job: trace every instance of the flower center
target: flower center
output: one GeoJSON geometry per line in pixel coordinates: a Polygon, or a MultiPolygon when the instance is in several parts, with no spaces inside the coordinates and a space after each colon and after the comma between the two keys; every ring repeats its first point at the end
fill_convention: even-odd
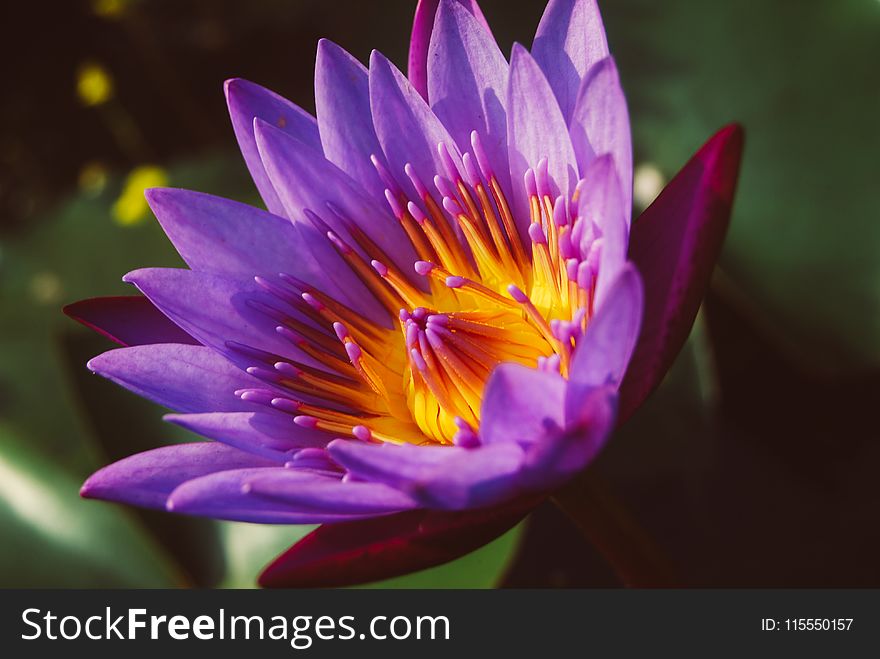
{"type": "Polygon", "coordinates": [[[394,320],[390,328],[378,325],[321,291],[285,274],[274,281],[257,278],[259,285],[303,313],[307,324],[266,305],[255,305],[280,323],[277,330],[323,368],[258,356],[264,364],[247,370],[275,388],[236,391],[242,398],[264,403],[293,415],[296,424],[366,441],[452,444],[476,441],[484,386],[495,365],[506,361],[555,370],[565,375],[575,340],[584,331],[592,304],[600,238],[586,258],[573,246],[591,238],[574,221],[576,200],[553,194],[545,159],[524,177],[531,224],[522,236],[507,199],[474,132],[472,142],[475,155],[464,153],[460,172],[443,143],[437,147],[447,172],[434,177],[432,192],[408,165],[405,170],[419,199],[409,200],[375,158],[374,163],[388,186],[385,197],[419,258],[407,275],[354,223],[343,219],[350,241],[333,232],[313,211],[305,213],[394,320]]]}

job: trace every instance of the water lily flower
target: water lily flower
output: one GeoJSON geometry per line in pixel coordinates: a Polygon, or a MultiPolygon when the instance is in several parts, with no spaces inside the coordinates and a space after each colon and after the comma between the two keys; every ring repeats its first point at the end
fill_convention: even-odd
{"type": "Polygon", "coordinates": [[[550,0],[530,51],[517,43],[505,59],[475,0],[421,0],[416,8],[407,76],[377,51],[365,67],[335,43],[320,41],[316,60],[316,117],[256,84],[233,78],[224,86],[235,135],[267,211],[189,190],[151,189],[147,201],[189,269],[142,268],[125,276],[144,296],[90,299],[68,307],[68,313],[124,346],[90,360],[89,369],[175,412],[165,418],[211,441],[168,446],[129,457],[96,472],[82,487],[82,496],[229,520],[284,524],[323,524],[268,567],[260,580],[267,585],[343,585],[389,577],[451,560],[499,536],[592,461],[618,422],[629,416],[660,381],[688,334],[725,234],[743,139],[737,126],[721,130],[699,151],[639,219],[631,223],[633,156],[626,103],[595,0],[550,0]]]}

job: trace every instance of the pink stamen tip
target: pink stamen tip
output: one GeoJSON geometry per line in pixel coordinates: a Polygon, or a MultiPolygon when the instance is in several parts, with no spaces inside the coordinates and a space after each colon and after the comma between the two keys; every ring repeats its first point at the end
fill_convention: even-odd
{"type": "Polygon", "coordinates": [[[553,336],[563,343],[567,343],[571,337],[571,323],[557,319],[550,320],[550,326],[553,336]]]}
{"type": "Polygon", "coordinates": [[[449,317],[444,314],[431,314],[427,319],[427,323],[431,324],[435,324],[441,326],[448,326],[449,321],[449,317]]]}
{"type": "Polygon", "coordinates": [[[398,316],[401,322],[405,322],[409,320],[411,318],[410,314],[408,310],[403,308],[399,310],[399,312],[398,316]]]}
{"type": "Polygon", "coordinates": [[[535,171],[531,168],[526,171],[524,178],[524,183],[528,197],[537,197],[537,185],[535,175],[535,171]]]}
{"type": "Polygon", "coordinates": [[[297,411],[301,408],[302,404],[301,402],[285,398],[273,398],[270,403],[272,407],[285,412],[293,412],[297,411]]]}
{"type": "Polygon", "coordinates": [[[507,288],[508,292],[515,301],[521,304],[525,304],[529,302],[528,296],[518,287],[514,284],[510,284],[507,288]]]}
{"type": "Polygon", "coordinates": [[[568,225],[569,221],[566,204],[564,197],[560,194],[557,198],[554,204],[553,211],[553,216],[555,224],[560,227],[568,225]]]}
{"type": "Polygon", "coordinates": [[[332,231],[328,231],[326,234],[328,238],[339,251],[346,255],[350,255],[353,251],[337,234],[332,231]]]}
{"type": "Polygon", "coordinates": [[[356,344],[352,342],[347,342],[345,345],[345,349],[348,356],[352,363],[356,363],[360,361],[363,355],[361,348],[356,344]]]}
{"type": "Polygon", "coordinates": [[[407,163],[404,168],[405,173],[412,183],[419,197],[424,199],[429,194],[427,189],[415,169],[411,163],[407,163]]]}
{"type": "Polygon", "coordinates": [[[269,405],[273,397],[272,393],[264,390],[250,389],[242,392],[239,398],[244,401],[265,405],[269,405]]]}
{"type": "Polygon", "coordinates": [[[481,171],[486,180],[490,180],[494,174],[490,164],[488,156],[482,144],[481,138],[475,129],[471,134],[471,145],[478,164],[481,171]]]}
{"type": "Polygon", "coordinates": [[[406,343],[407,347],[411,348],[417,344],[420,327],[413,321],[411,320],[407,322],[406,331],[406,343]]]}
{"type": "Polygon", "coordinates": [[[577,278],[579,262],[576,258],[571,258],[566,261],[566,271],[569,281],[577,281],[577,278]]]}
{"type": "Polygon", "coordinates": [[[405,210],[395,193],[391,190],[386,188],[384,193],[387,202],[393,214],[398,220],[402,220],[405,215],[405,210]]]}
{"type": "Polygon", "coordinates": [[[275,370],[282,374],[286,376],[295,378],[301,375],[302,371],[293,365],[287,362],[282,362],[278,361],[274,365],[275,370]]]}
{"type": "Polygon", "coordinates": [[[550,180],[548,166],[548,159],[545,157],[540,159],[536,172],[536,186],[541,197],[549,196],[551,192],[550,180]]]}
{"type": "Polygon", "coordinates": [[[435,175],[434,180],[434,185],[442,197],[455,197],[455,190],[450,181],[447,179],[439,175],[435,175]]]}
{"type": "Polygon", "coordinates": [[[463,155],[463,163],[466,179],[468,184],[475,188],[481,183],[480,175],[473,158],[468,152],[463,155]]]}
{"type": "Polygon", "coordinates": [[[377,172],[384,186],[395,194],[399,194],[400,191],[396,181],[390,174],[377,155],[371,154],[370,160],[377,172]]]}
{"type": "Polygon", "coordinates": [[[458,181],[462,179],[460,172],[455,164],[448,148],[445,143],[439,142],[437,146],[437,152],[445,170],[448,178],[453,181],[458,181]]]}
{"type": "Polygon", "coordinates": [[[428,310],[423,307],[418,307],[412,311],[412,316],[416,321],[421,322],[426,318],[428,314],[428,310]]]}
{"type": "Polygon", "coordinates": [[[318,424],[318,419],[312,416],[304,415],[300,415],[295,417],[294,416],[294,421],[298,426],[303,427],[309,429],[315,429],[318,424]]]}
{"type": "Polygon", "coordinates": [[[312,295],[307,292],[301,294],[302,299],[317,311],[323,311],[326,307],[312,295]]]}
{"type": "Polygon", "coordinates": [[[565,229],[560,232],[558,239],[560,255],[561,255],[563,259],[568,260],[574,258],[577,254],[572,241],[571,231],[565,229]]]}
{"type": "Polygon", "coordinates": [[[433,263],[426,261],[415,261],[414,268],[416,273],[422,276],[426,276],[433,270],[435,266],[433,263]]]}
{"type": "Polygon", "coordinates": [[[421,225],[426,221],[427,217],[420,207],[411,201],[407,205],[407,209],[417,223],[421,225]]]}
{"type": "Polygon", "coordinates": [[[385,265],[377,260],[372,260],[371,265],[376,272],[382,277],[387,277],[389,270],[385,265]]]}
{"type": "Polygon", "coordinates": [[[298,450],[293,457],[293,461],[296,462],[306,460],[325,460],[327,457],[325,450],[321,448],[313,447],[309,447],[298,450]]]}
{"type": "Polygon", "coordinates": [[[344,342],[350,335],[346,327],[342,323],[338,322],[333,322],[333,328],[336,335],[339,340],[344,342]]]}
{"type": "Polygon", "coordinates": [[[580,288],[587,291],[591,290],[595,279],[594,270],[588,262],[581,262],[578,266],[576,281],[580,288]]]}
{"type": "Polygon", "coordinates": [[[417,348],[412,348],[410,351],[411,359],[412,357],[413,362],[418,370],[423,373],[427,371],[427,365],[423,357],[417,348]]]}
{"type": "Polygon", "coordinates": [[[452,198],[447,196],[443,198],[443,207],[448,213],[454,217],[457,217],[465,213],[459,204],[459,203],[452,198]]]}
{"type": "Polygon", "coordinates": [[[450,288],[455,289],[459,288],[464,285],[466,281],[463,277],[459,276],[450,276],[445,279],[445,285],[450,288]]]}
{"type": "Polygon", "coordinates": [[[277,382],[279,379],[279,375],[273,371],[259,367],[253,366],[247,368],[246,372],[256,378],[272,382],[277,382]]]}
{"type": "Polygon", "coordinates": [[[368,427],[361,425],[352,427],[352,433],[354,437],[362,441],[370,441],[372,438],[372,433],[368,427]]]}
{"type": "Polygon", "coordinates": [[[532,223],[529,227],[528,232],[529,236],[534,243],[542,244],[546,244],[547,240],[543,229],[541,225],[537,223],[532,223]]]}

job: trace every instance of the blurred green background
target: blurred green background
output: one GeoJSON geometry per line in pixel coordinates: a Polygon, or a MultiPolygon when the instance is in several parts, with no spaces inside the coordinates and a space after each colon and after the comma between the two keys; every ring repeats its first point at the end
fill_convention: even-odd
{"type": "MultiPolygon", "coordinates": [[[[637,204],[643,206],[714,130],[733,119],[746,125],[747,147],[731,233],[692,338],[660,390],[615,437],[594,468],[671,558],[686,584],[702,586],[880,586],[880,434],[874,413],[880,400],[880,207],[877,200],[880,144],[880,1],[871,0],[606,0],[600,4],[630,103],[635,142],[637,204]]],[[[258,203],[246,170],[237,156],[221,90],[223,79],[240,75],[269,87],[311,110],[314,51],[318,37],[330,37],[364,61],[375,46],[403,68],[414,1],[364,1],[95,0],[94,2],[4,3],[0,152],[0,586],[251,586],[261,567],[309,529],[209,522],[78,499],[78,485],[96,467],[136,451],[189,437],[160,421],[161,410],[86,372],[85,361],[111,345],[62,316],[61,305],[84,297],[130,293],[119,277],[135,267],[181,263],[142,200],[143,187],[171,184],[258,203]]],[[[383,584],[403,587],[612,586],[616,578],[562,516],[548,504],[501,540],[455,563],[383,584]]],[[[515,40],[529,44],[544,6],[543,0],[483,0],[482,6],[504,50],[515,40]]]]}

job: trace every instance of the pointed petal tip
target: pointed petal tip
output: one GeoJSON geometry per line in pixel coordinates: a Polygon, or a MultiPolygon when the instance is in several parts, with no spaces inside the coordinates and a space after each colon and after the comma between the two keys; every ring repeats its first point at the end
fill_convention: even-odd
{"type": "Polygon", "coordinates": [[[621,387],[621,422],[630,416],[661,381],[686,340],[706,291],[729,225],[744,143],[745,131],[741,125],[733,123],[722,128],[711,137],[682,168],[633,225],[628,256],[640,270],[645,288],[645,312],[642,331],[631,364],[621,387]]]}
{"type": "Polygon", "coordinates": [[[79,495],[81,498],[88,499],[94,498],[94,488],[91,482],[91,478],[85,481],[81,486],[79,490],[79,495]]]}

